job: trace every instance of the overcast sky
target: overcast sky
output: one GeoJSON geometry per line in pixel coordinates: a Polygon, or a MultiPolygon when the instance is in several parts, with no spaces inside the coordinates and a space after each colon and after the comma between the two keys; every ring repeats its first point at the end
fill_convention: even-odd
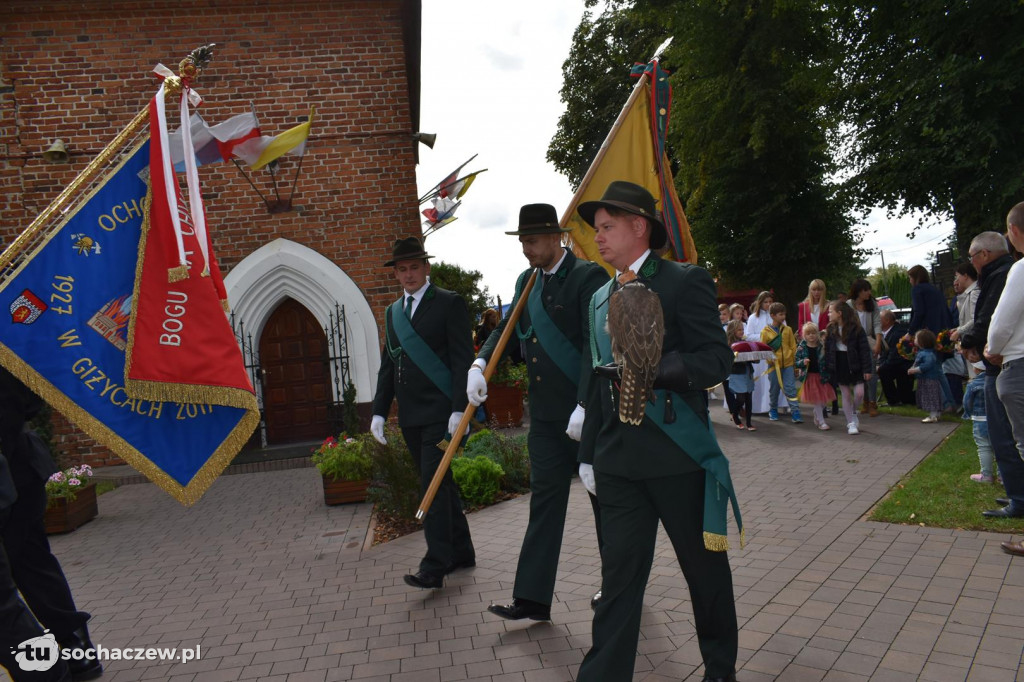
{"type": "MultiPolygon", "coordinates": [[[[546,161],[546,151],[564,108],[559,96],[562,80],[561,67],[569,52],[572,35],[584,12],[583,0],[525,0],[497,5],[477,0],[423,0],[421,131],[438,134],[433,150],[421,145],[417,179],[421,196],[472,155],[479,154],[463,171],[489,169],[475,181],[456,213],[459,219],[427,238],[427,251],[440,260],[482,272],[484,285],[507,304],[511,299],[517,274],[527,266],[516,237],[503,234],[516,228],[519,208],[525,203],[552,203],[561,215],[573,195],[571,184],[546,161]]],[[[884,251],[886,263],[925,264],[928,253],[942,247],[953,226],[947,222],[928,227],[910,241],[905,237],[915,220],[888,221],[881,210],[870,216],[863,246],[884,251]]],[[[866,264],[872,268],[882,264],[877,252],[866,264]]],[[[628,65],[623,65],[623,79],[629,79],[628,65]]]]}

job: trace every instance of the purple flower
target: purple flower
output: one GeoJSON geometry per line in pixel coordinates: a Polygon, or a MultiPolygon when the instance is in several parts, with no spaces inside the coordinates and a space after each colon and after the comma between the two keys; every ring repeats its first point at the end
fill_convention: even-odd
{"type": "Polygon", "coordinates": [[[68,484],[73,487],[81,485],[81,481],[77,478],[71,478],[68,480],[68,484]]]}
{"type": "Polygon", "coordinates": [[[60,483],[64,481],[65,477],[63,472],[56,472],[50,476],[49,481],[57,483],[60,483]]]}

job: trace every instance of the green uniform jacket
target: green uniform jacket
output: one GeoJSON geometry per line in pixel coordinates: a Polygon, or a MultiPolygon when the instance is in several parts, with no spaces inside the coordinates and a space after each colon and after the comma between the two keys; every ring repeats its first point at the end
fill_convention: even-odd
{"type": "MultiPolygon", "coordinates": [[[[686,367],[689,389],[673,393],[673,410],[692,409],[705,424],[708,420],[706,390],[727,378],[735,357],[727,343],[718,314],[714,282],[703,268],[665,260],[651,254],[637,274],[659,297],[664,316],[665,330],[663,353],[679,351],[686,367]]],[[[642,479],[696,472],[701,468],[656,425],[646,418],[639,427],[623,423],[618,418],[618,390],[611,381],[595,378],[591,383],[580,449],[580,461],[592,464],[596,470],[632,479],[642,479]]],[[[586,347],[586,361],[593,365],[590,343],[586,347]]],[[[606,301],[594,301],[598,305],[607,305],[606,301]]]]}
{"type": "MultiPolygon", "coordinates": [[[[404,428],[448,421],[451,413],[464,411],[468,402],[466,392],[467,371],[473,359],[472,331],[468,309],[462,297],[453,292],[431,285],[416,308],[411,321],[415,331],[434,352],[451,373],[450,400],[402,350],[394,360],[388,350],[388,343],[394,350],[401,347],[390,321],[386,326],[388,338],[383,349],[376,392],[373,404],[373,414],[387,417],[396,396],[399,404],[399,425],[404,428]]],[[[405,314],[400,306],[390,305],[384,316],[405,314]]]]}
{"type": "MultiPolygon", "coordinates": [[[[584,402],[592,375],[591,366],[584,350],[588,343],[589,302],[594,292],[608,281],[607,271],[595,263],[579,259],[568,251],[560,267],[547,284],[539,274],[534,287],[543,287],[542,298],[545,310],[553,323],[581,354],[580,367],[560,369],[544,350],[532,328],[528,306],[524,306],[523,313],[504,352],[508,355],[521,338],[524,343],[524,356],[529,372],[529,406],[531,418],[552,421],[567,420],[578,402],[584,402]],[[578,374],[579,387],[568,378],[566,371],[578,374]]],[[[478,357],[489,360],[507,322],[507,318],[501,321],[480,350],[478,357]]],[[[519,300],[521,292],[533,269],[523,271],[518,280],[512,306],[519,300]]]]}

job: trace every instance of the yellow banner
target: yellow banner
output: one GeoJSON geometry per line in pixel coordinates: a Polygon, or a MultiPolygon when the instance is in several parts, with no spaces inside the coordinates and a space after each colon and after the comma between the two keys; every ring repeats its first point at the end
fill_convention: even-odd
{"type": "Polygon", "coordinates": [[[315,109],[311,108],[308,120],[274,137],[263,150],[255,164],[251,166],[253,170],[258,170],[271,162],[295,149],[305,143],[309,135],[314,118],[315,109]]]}
{"type": "MultiPolygon", "coordinates": [[[[600,199],[609,184],[614,181],[628,181],[645,187],[655,198],[661,212],[662,198],[649,115],[650,85],[644,82],[639,93],[634,92],[609,135],[588,172],[586,178],[560,221],[563,227],[571,227],[570,244],[578,257],[597,262],[612,274],[615,270],[601,259],[594,241],[594,230],[577,213],[576,208],[581,203],[600,199]]],[[[675,191],[668,199],[675,205],[676,213],[680,218],[680,228],[689,262],[696,263],[696,253],[689,227],[675,191]]],[[[668,185],[673,186],[672,179],[668,177],[668,185]]],[[[670,168],[667,159],[663,167],[670,168]]],[[[672,258],[673,254],[667,253],[666,258],[672,258]]]]}

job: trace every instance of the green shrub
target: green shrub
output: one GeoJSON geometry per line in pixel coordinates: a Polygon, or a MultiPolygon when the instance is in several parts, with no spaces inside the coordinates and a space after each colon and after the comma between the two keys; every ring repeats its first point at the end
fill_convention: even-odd
{"type": "Polygon", "coordinates": [[[420,475],[407,449],[400,430],[388,424],[385,428],[386,446],[371,439],[369,444],[373,465],[371,483],[367,491],[368,499],[376,505],[377,511],[401,519],[414,519],[420,500],[420,475]]]}
{"type": "Polygon", "coordinates": [[[367,434],[361,434],[355,437],[347,437],[343,433],[337,440],[332,437],[327,438],[314,452],[312,456],[312,461],[322,475],[333,480],[360,481],[370,478],[373,462],[368,450],[369,442],[373,438],[367,434]]]}
{"type": "Polygon", "coordinates": [[[463,499],[469,506],[483,506],[493,503],[499,491],[501,478],[504,474],[502,467],[485,455],[470,458],[465,456],[453,459],[451,463],[452,474],[456,483],[459,487],[463,499]]]}
{"type": "Polygon", "coordinates": [[[486,456],[499,465],[504,472],[501,482],[501,490],[515,493],[528,491],[530,486],[530,467],[526,435],[508,436],[498,431],[482,429],[470,437],[464,451],[466,457],[486,456]]]}
{"type": "Polygon", "coordinates": [[[344,429],[350,433],[357,433],[361,431],[359,415],[356,402],[357,394],[356,388],[350,379],[343,393],[343,405],[342,412],[344,429]]]}

